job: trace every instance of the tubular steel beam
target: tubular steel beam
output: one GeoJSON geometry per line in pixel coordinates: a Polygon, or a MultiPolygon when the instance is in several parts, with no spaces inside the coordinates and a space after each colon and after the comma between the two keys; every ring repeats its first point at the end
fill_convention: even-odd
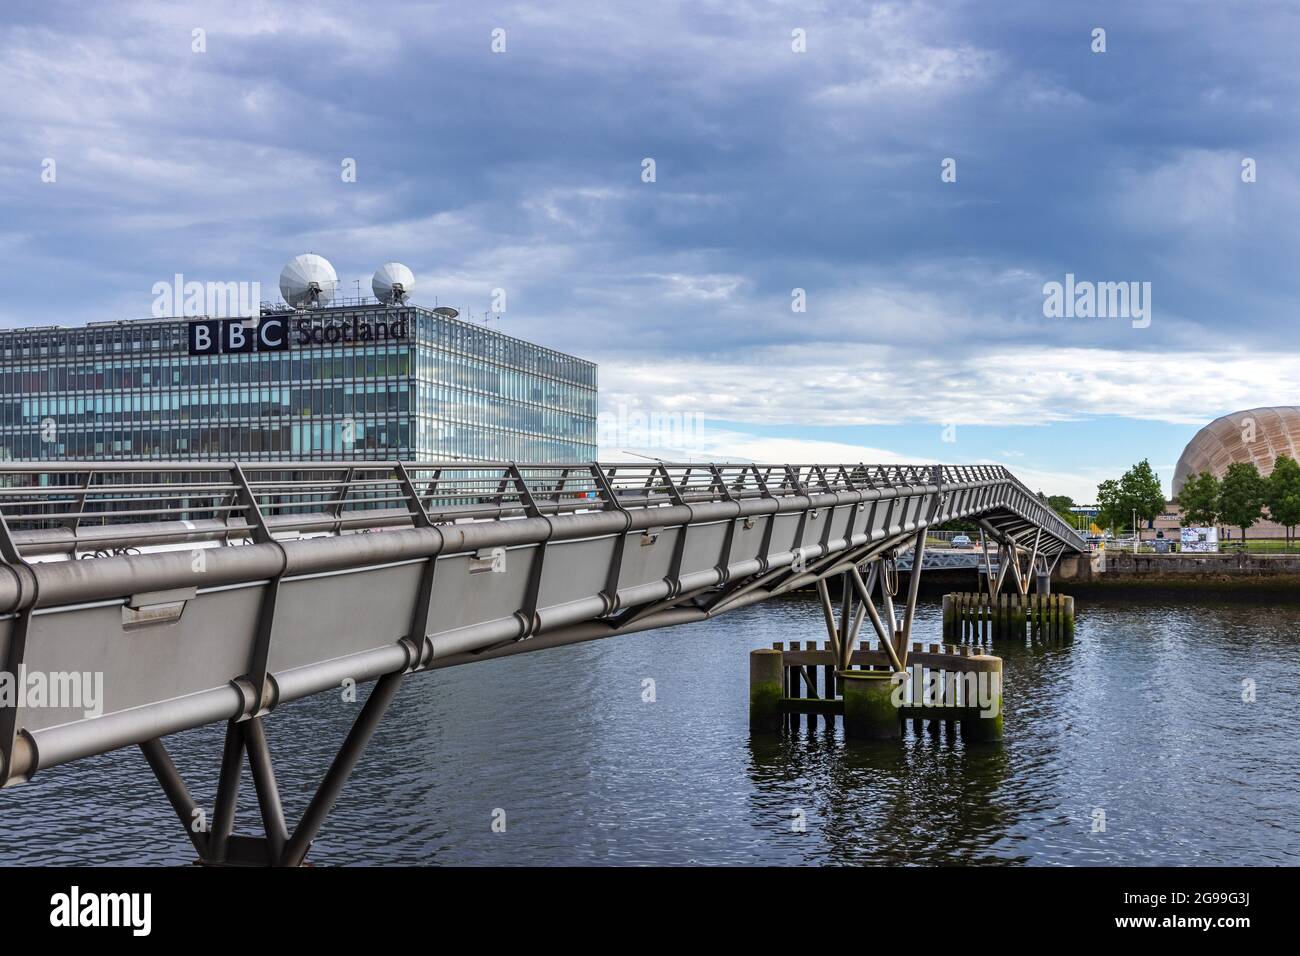
{"type": "Polygon", "coordinates": [[[856,566],[851,566],[851,568],[841,573],[840,588],[841,597],[840,618],[840,632],[842,640],[851,634],[854,609],[853,591],[850,585],[850,570],[856,570],[856,566]]]}
{"type": "Polygon", "coordinates": [[[1022,574],[1020,562],[1021,555],[1020,548],[1013,542],[1008,545],[1008,553],[1012,573],[1016,587],[1021,596],[1027,595],[1028,590],[1028,583],[1026,579],[1022,574]]]}
{"type": "Polygon", "coordinates": [[[988,593],[991,599],[995,599],[997,594],[994,581],[991,561],[986,534],[982,526],[979,530],[980,539],[980,543],[983,555],[985,570],[985,589],[988,593]]]}
{"type": "Polygon", "coordinates": [[[906,657],[911,638],[912,625],[915,615],[920,580],[924,557],[926,534],[924,527],[917,532],[912,565],[909,575],[907,601],[905,608],[902,632],[900,639],[900,652],[898,656],[902,664],[906,665],[906,657]]]}
{"type": "Polygon", "coordinates": [[[828,587],[824,578],[819,578],[816,583],[816,588],[823,611],[829,641],[836,658],[840,658],[840,639],[836,624],[835,617],[829,595],[828,587]]]}
{"type": "Polygon", "coordinates": [[[854,565],[848,570],[842,572],[840,583],[841,600],[840,605],[840,650],[839,659],[846,660],[851,655],[855,632],[855,618],[853,594],[850,582],[850,570],[857,570],[854,565]]]}
{"type": "Polygon", "coordinates": [[[862,626],[867,618],[867,610],[862,602],[858,602],[855,612],[848,640],[842,643],[842,657],[840,665],[841,670],[847,668],[858,643],[862,626]]]}
{"type": "Polygon", "coordinates": [[[889,626],[890,635],[897,635],[899,628],[893,598],[897,588],[897,564],[889,557],[881,561],[881,569],[879,575],[881,596],[889,626]]]}
{"type": "Polygon", "coordinates": [[[208,857],[214,862],[225,861],[230,836],[232,832],[242,773],[244,746],[242,731],[238,723],[232,720],[227,722],[220,773],[211,829],[208,841],[208,857]]]}
{"type": "Polygon", "coordinates": [[[377,681],[348,735],[288,843],[278,856],[281,866],[301,866],[315,837],[401,684],[403,673],[385,675],[377,681]]]}
{"type": "Polygon", "coordinates": [[[276,860],[281,857],[288,837],[281,801],[261,718],[253,717],[241,725],[247,750],[271,859],[276,860]]]}
{"type": "Polygon", "coordinates": [[[207,856],[207,839],[204,831],[194,829],[200,811],[160,739],[156,738],[142,742],[139,746],[200,858],[207,856]]]}
{"type": "Polygon", "coordinates": [[[1033,547],[1029,557],[1027,573],[1035,573],[1041,539],[1042,529],[1040,525],[1036,530],[1033,547]]]}
{"type": "Polygon", "coordinates": [[[1010,566],[1014,557],[1012,548],[1004,544],[999,544],[999,567],[997,579],[995,586],[995,594],[1000,594],[1010,566]]]}
{"type": "Polygon", "coordinates": [[[903,665],[894,646],[895,640],[894,635],[887,635],[871,596],[870,590],[855,566],[851,571],[853,583],[859,595],[862,606],[870,618],[881,644],[885,649],[896,671],[903,671],[903,665]]]}

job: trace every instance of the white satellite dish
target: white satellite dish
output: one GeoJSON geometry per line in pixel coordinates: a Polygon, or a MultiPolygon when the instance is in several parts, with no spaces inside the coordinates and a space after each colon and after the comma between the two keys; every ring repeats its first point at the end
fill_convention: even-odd
{"type": "Polygon", "coordinates": [[[280,275],[279,285],[282,296],[291,307],[299,309],[325,306],[332,300],[337,286],[337,275],[331,263],[323,257],[315,254],[304,254],[296,257],[286,264],[280,275]]]}
{"type": "Polygon", "coordinates": [[[409,268],[399,262],[388,262],[378,268],[372,279],[372,291],[375,298],[386,305],[405,304],[415,287],[415,277],[409,268]]]}

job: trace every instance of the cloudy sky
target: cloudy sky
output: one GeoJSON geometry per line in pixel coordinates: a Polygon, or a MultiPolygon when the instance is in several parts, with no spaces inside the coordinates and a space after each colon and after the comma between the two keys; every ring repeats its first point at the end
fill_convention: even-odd
{"type": "Polygon", "coordinates": [[[1040,489],[1092,500],[1097,482],[1147,455],[1168,485],[1179,452],[1200,423],[1236,409],[1297,402],[1300,185],[1298,8],[1287,4],[1002,2],[644,3],[50,3],[6,3],[0,26],[0,239],[5,261],[0,325],[13,326],[147,317],[158,280],[260,281],[271,299],[281,263],[308,249],[332,260],[346,289],[392,258],[413,267],[420,302],[456,305],[473,320],[599,361],[604,415],[634,423],[604,453],[631,451],[637,414],[679,415],[695,428],[678,447],[651,453],[758,459],[1002,462],[1040,489]],[[1044,283],[1079,281],[1150,283],[1149,326],[1121,317],[1047,317],[1044,283]],[[495,289],[506,290],[506,311],[490,315],[495,289]]]}

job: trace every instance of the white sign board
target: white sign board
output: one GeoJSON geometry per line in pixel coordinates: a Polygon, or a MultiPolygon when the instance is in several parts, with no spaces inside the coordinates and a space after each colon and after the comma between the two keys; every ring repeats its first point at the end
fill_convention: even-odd
{"type": "Polygon", "coordinates": [[[1218,544],[1217,528],[1211,527],[1183,527],[1181,531],[1181,551],[1187,553],[1217,553],[1219,549],[1218,544]]]}

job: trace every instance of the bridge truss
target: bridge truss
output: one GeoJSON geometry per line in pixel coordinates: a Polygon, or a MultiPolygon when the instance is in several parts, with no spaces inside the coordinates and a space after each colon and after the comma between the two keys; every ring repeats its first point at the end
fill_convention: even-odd
{"type": "Polygon", "coordinates": [[[21,784],[42,768],[132,745],[139,745],[203,861],[299,865],[405,674],[696,621],[803,588],[816,587],[837,659],[847,662],[867,620],[896,667],[905,666],[920,573],[898,594],[895,556],[903,551],[923,567],[926,529],[954,519],[973,519],[1000,551],[998,582],[1009,567],[1023,594],[1032,568],[1040,571],[1086,545],[1075,531],[1005,469],[994,466],[812,465],[621,463],[456,462],[228,462],[6,463],[0,471],[0,645],[5,674],[103,673],[104,712],[91,718],[74,707],[28,705],[21,700],[0,709],[0,784],[21,784]],[[262,720],[280,703],[341,686],[345,680],[377,682],[296,829],[286,825],[262,720]],[[191,823],[202,815],[164,748],[163,737],[220,720],[228,724],[211,827],[198,833],[191,823]],[[266,834],[238,837],[231,831],[246,754],[266,834]],[[826,582],[837,575],[844,585],[837,613],[826,582]]]}

